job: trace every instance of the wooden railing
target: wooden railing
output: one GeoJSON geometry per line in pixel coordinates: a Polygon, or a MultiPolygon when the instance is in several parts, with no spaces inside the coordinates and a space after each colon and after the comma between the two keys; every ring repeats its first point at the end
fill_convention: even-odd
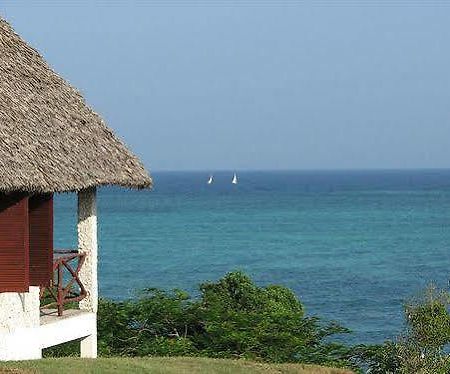
{"type": "Polygon", "coordinates": [[[41,302],[41,309],[47,309],[56,308],[59,316],[63,316],[64,306],[70,303],[75,303],[80,301],[85,298],[87,294],[86,290],[79,277],[80,270],[85,260],[86,255],[76,250],[55,250],[53,264],[53,278],[50,283],[50,286],[41,288],[40,294],[41,302]]]}

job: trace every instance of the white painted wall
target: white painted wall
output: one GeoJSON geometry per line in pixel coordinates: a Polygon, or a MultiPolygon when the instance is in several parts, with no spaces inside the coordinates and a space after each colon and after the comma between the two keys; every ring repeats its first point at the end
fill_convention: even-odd
{"type": "MultiPolygon", "coordinates": [[[[55,317],[49,322],[36,327],[18,328],[13,331],[7,332],[0,332],[0,361],[27,360],[38,359],[42,357],[42,349],[73,340],[81,339],[82,342],[88,340],[92,341],[92,337],[96,337],[96,313],[80,312],[68,317],[55,317]]],[[[83,356],[87,358],[92,356],[83,356]]]]}
{"type": "Polygon", "coordinates": [[[39,287],[30,287],[29,292],[23,293],[7,292],[9,293],[0,293],[0,360],[7,360],[36,359],[41,357],[41,350],[34,339],[38,327],[40,323],[40,315],[39,308],[40,304],[39,297],[39,287]]]}
{"type": "Polygon", "coordinates": [[[95,335],[96,337],[96,314],[94,313],[82,312],[66,318],[55,318],[49,323],[41,325],[38,332],[40,348],[45,348],[57,345],[66,342],[82,338],[85,339],[90,336],[95,335]]]}
{"type": "Polygon", "coordinates": [[[4,293],[0,293],[0,333],[4,333],[13,331],[19,329],[39,326],[39,307],[40,303],[39,298],[39,287],[30,287],[29,292],[23,293],[8,292],[4,293]]]}
{"type": "Polygon", "coordinates": [[[42,357],[42,350],[39,344],[39,325],[38,327],[18,328],[11,332],[7,333],[0,333],[0,361],[11,361],[39,359],[42,357]]]}

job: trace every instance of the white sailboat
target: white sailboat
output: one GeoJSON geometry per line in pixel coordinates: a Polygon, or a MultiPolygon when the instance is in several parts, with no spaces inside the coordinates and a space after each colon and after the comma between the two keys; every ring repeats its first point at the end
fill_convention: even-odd
{"type": "Polygon", "coordinates": [[[207,184],[209,185],[213,183],[213,175],[210,175],[209,180],[208,178],[207,184]]]}
{"type": "Polygon", "coordinates": [[[235,172],[232,180],[232,184],[238,184],[238,179],[236,174],[235,172]]]}

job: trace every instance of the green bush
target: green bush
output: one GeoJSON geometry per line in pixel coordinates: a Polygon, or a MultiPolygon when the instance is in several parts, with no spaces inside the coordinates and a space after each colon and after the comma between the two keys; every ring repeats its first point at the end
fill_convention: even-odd
{"type": "Polygon", "coordinates": [[[305,317],[303,306],[292,291],[284,287],[278,286],[259,287],[253,283],[249,277],[239,271],[227,275],[216,283],[205,283],[200,286],[201,298],[199,302],[200,320],[202,328],[197,335],[193,336],[194,343],[201,352],[211,357],[242,357],[277,362],[330,363],[344,365],[346,362],[344,358],[348,352],[344,346],[327,342],[327,338],[335,334],[349,332],[336,324],[321,325],[319,318],[305,317]]]}
{"type": "Polygon", "coordinates": [[[409,337],[414,341],[425,351],[441,350],[444,346],[450,342],[450,316],[448,310],[450,303],[450,296],[449,291],[439,290],[434,286],[430,286],[424,293],[417,298],[411,300],[405,307],[405,312],[407,321],[408,333],[409,337]]]}
{"type": "MultiPolygon", "coordinates": [[[[405,306],[405,327],[400,337],[380,345],[349,347],[331,340],[337,334],[347,333],[348,330],[335,323],[324,323],[316,317],[307,316],[302,304],[291,290],[280,286],[259,287],[246,275],[240,272],[226,274],[220,281],[201,284],[199,298],[193,299],[185,292],[178,290],[167,292],[153,288],[144,290],[134,299],[120,302],[102,299],[99,304],[98,325],[99,340],[98,345],[100,355],[107,356],[201,356],[227,358],[246,358],[271,362],[298,362],[340,367],[352,367],[373,374],[450,374],[450,357],[447,349],[450,343],[450,293],[431,287],[419,296],[410,300],[405,306]]],[[[73,342],[46,350],[45,356],[76,355],[77,345],[73,342]]]]}
{"type": "Polygon", "coordinates": [[[214,283],[205,283],[200,286],[200,297],[194,301],[187,293],[178,290],[167,292],[155,289],[148,289],[141,293],[138,299],[120,303],[101,300],[99,314],[99,333],[100,347],[105,347],[101,352],[106,355],[129,355],[133,356],[156,355],[197,355],[212,357],[249,358],[275,362],[299,362],[325,364],[346,365],[349,352],[345,346],[328,342],[328,337],[348,331],[336,324],[321,325],[319,318],[305,317],[303,306],[292,291],[280,286],[260,287],[254,284],[250,278],[241,272],[233,272],[214,283]]]}
{"type": "MultiPolygon", "coordinates": [[[[330,339],[337,334],[347,333],[348,330],[335,323],[322,323],[319,318],[306,316],[304,307],[292,291],[284,287],[276,286],[259,287],[248,276],[240,272],[231,272],[218,281],[200,285],[200,296],[194,300],[185,292],[178,290],[167,292],[156,289],[147,289],[140,293],[136,299],[119,302],[108,300],[100,300],[98,319],[99,354],[106,356],[112,355],[129,356],[202,356],[228,358],[247,358],[272,362],[297,362],[341,366],[349,366],[350,349],[342,344],[333,343],[330,339]]],[[[58,355],[58,350],[53,349],[52,354],[58,355]]]]}
{"type": "Polygon", "coordinates": [[[372,374],[387,374],[391,373],[406,374],[446,374],[450,372],[450,357],[444,348],[450,343],[450,316],[449,312],[450,300],[450,292],[438,289],[431,285],[422,295],[409,301],[405,306],[405,328],[403,334],[393,342],[388,342],[378,346],[361,346],[354,349],[354,358],[372,374]]]}

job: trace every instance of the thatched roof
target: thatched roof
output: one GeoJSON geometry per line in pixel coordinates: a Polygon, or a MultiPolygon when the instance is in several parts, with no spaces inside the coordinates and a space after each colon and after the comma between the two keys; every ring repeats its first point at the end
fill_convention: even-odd
{"type": "Polygon", "coordinates": [[[101,117],[88,107],[80,93],[54,72],[36,50],[32,48],[16,34],[8,23],[0,18],[0,191],[58,192],[79,190],[100,185],[118,185],[135,188],[151,187],[151,179],[141,162],[126,147],[105,124],[101,117]]]}

